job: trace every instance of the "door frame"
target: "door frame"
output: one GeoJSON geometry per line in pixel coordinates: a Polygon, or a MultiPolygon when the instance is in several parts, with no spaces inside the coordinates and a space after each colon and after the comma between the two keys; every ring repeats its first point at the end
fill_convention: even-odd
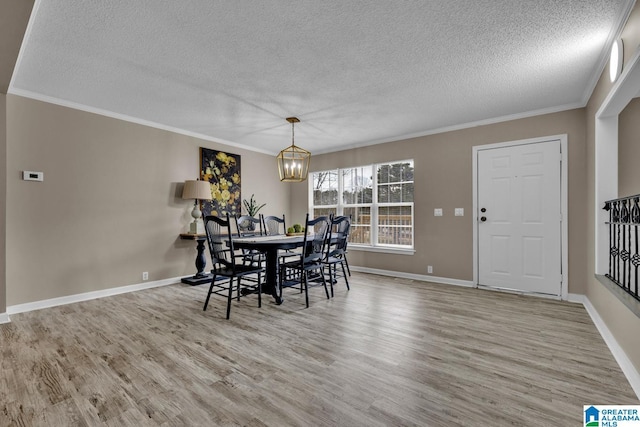
{"type": "Polygon", "coordinates": [[[479,284],[479,268],[478,207],[478,155],[480,151],[492,149],[556,141],[560,144],[561,158],[560,185],[561,199],[560,203],[561,215],[561,300],[568,300],[568,172],[568,139],[567,134],[556,135],[497,143],[474,146],[472,148],[473,157],[472,161],[473,195],[473,201],[472,205],[473,213],[472,217],[473,225],[473,286],[477,288],[479,284]]]}

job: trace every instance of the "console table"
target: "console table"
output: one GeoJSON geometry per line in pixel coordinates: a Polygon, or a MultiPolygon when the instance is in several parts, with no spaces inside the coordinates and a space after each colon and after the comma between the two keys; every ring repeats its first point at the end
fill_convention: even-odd
{"type": "Polygon", "coordinates": [[[198,285],[208,283],[210,283],[212,279],[212,275],[204,272],[206,264],[205,251],[204,253],[205,247],[206,234],[197,234],[181,233],[180,238],[184,240],[197,240],[197,256],[195,262],[197,273],[191,277],[186,277],[181,279],[182,282],[190,285],[198,285]]]}

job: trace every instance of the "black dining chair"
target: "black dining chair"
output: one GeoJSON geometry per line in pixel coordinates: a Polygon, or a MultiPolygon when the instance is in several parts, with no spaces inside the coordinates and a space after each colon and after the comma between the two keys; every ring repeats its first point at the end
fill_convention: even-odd
{"type": "Polygon", "coordinates": [[[343,224],[343,226],[346,226],[346,230],[342,230],[338,229],[338,232],[342,232],[342,233],[346,234],[346,239],[344,242],[343,253],[342,258],[343,256],[345,266],[346,266],[348,276],[351,276],[350,268],[349,266],[347,254],[348,253],[347,248],[351,234],[351,222],[352,216],[348,214],[349,221],[347,226],[343,224]]]}
{"type": "Polygon", "coordinates": [[[326,253],[322,261],[328,270],[329,274],[329,279],[331,290],[331,297],[334,296],[333,284],[337,282],[338,277],[344,278],[346,285],[348,291],[350,288],[345,268],[346,260],[346,252],[351,220],[349,216],[337,216],[331,218],[331,223],[327,238],[326,253]],[[337,266],[339,263],[341,267],[342,275],[338,276],[337,266]]]}
{"type": "Polygon", "coordinates": [[[285,217],[284,213],[281,217],[271,215],[267,216],[260,215],[263,228],[264,234],[270,236],[278,235],[282,235],[286,234],[286,226],[285,217]]]}
{"type": "MultiPolygon", "coordinates": [[[[284,214],[280,217],[271,215],[267,216],[260,215],[263,227],[264,235],[273,236],[286,235],[286,223],[284,214]]],[[[284,262],[288,258],[299,255],[298,251],[288,249],[280,252],[279,255],[279,261],[284,262]]]]}
{"type": "Polygon", "coordinates": [[[346,235],[344,242],[343,253],[342,257],[344,258],[344,263],[346,267],[348,276],[351,276],[351,274],[347,256],[348,252],[347,248],[351,234],[351,219],[352,219],[351,215],[348,216],[349,220],[348,225],[346,229],[341,231],[346,235]]]}
{"type": "MultiPolygon", "coordinates": [[[[262,221],[258,218],[247,215],[235,216],[236,229],[239,237],[249,237],[260,236],[263,234],[262,225],[262,221]]],[[[242,250],[243,264],[257,265],[261,266],[265,260],[263,254],[257,251],[249,250],[242,250]]]]}
{"type": "Polygon", "coordinates": [[[227,213],[226,220],[215,216],[206,216],[204,220],[206,237],[213,265],[212,272],[212,279],[203,309],[206,311],[211,295],[215,294],[227,297],[226,319],[229,319],[234,288],[236,289],[236,295],[238,302],[242,296],[252,293],[258,293],[258,307],[261,307],[261,275],[264,271],[263,267],[250,264],[238,264],[233,244],[234,235],[231,228],[231,222],[227,213]],[[253,280],[248,283],[243,283],[242,279],[249,279],[253,280]],[[220,275],[229,280],[218,280],[220,275]],[[237,286],[234,286],[234,278],[237,286]],[[242,292],[246,290],[251,292],[242,292]],[[257,278],[250,277],[257,276],[257,278]]]}
{"type": "Polygon", "coordinates": [[[305,223],[305,228],[306,232],[304,238],[303,251],[297,255],[295,260],[280,264],[279,280],[280,296],[282,298],[282,291],[284,287],[291,287],[300,285],[300,291],[305,293],[305,299],[306,307],[309,307],[308,286],[309,288],[309,273],[315,271],[321,280],[324,287],[327,299],[330,298],[324,274],[324,264],[322,263],[325,252],[325,247],[327,235],[329,228],[329,217],[323,216],[310,220],[307,213],[305,223]]]}

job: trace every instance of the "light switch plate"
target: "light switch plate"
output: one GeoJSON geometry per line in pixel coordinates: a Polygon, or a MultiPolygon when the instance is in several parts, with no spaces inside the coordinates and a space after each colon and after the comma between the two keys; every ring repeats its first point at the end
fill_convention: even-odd
{"type": "Polygon", "coordinates": [[[464,208],[455,208],[455,216],[464,216],[464,208]]]}
{"type": "Polygon", "coordinates": [[[27,171],[23,171],[23,180],[34,181],[43,181],[43,172],[27,171]]]}
{"type": "Polygon", "coordinates": [[[434,216],[443,216],[443,210],[441,208],[438,208],[434,209],[434,216]]]}

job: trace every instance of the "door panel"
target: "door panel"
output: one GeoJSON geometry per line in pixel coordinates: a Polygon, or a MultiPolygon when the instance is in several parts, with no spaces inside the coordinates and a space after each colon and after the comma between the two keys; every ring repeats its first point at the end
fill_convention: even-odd
{"type": "Polygon", "coordinates": [[[478,218],[486,218],[478,223],[478,246],[479,285],[537,293],[561,295],[561,266],[560,145],[557,140],[540,143],[490,149],[478,151],[478,209],[484,208],[486,212],[478,212],[478,218]]]}
{"type": "Polygon", "coordinates": [[[492,187],[497,194],[492,199],[492,209],[491,213],[494,223],[509,224],[511,219],[510,216],[510,210],[509,201],[511,198],[511,182],[509,178],[501,177],[492,178],[492,187]]]}
{"type": "Polygon", "coordinates": [[[544,239],[537,237],[523,237],[523,255],[522,259],[523,265],[523,276],[531,278],[544,278],[544,239]]]}
{"type": "Polygon", "coordinates": [[[491,267],[490,271],[494,274],[499,275],[497,274],[508,275],[510,272],[509,262],[510,246],[510,236],[503,236],[493,235],[491,238],[491,249],[490,253],[491,257],[491,267]]]}

